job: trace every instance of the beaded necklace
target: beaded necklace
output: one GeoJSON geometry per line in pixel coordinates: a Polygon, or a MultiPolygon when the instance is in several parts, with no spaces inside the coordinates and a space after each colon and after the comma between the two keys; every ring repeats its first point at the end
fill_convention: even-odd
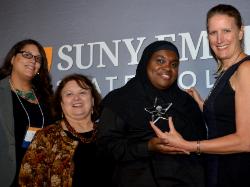
{"type": "Polygon", "coordinates": [[[77,132],[69,123],[67,119],[64,116],[63,120],[65,124],[65,125],[70,133],[75,137],[79,139],[81,139],[79,140],[83,143],[87,143],[85,144],[93,142],[96,140],[97,129],[97,125],[95,124],[93,124],[93,132],[91,137],[89,138],[85,138],[82,134],[77,132]]]}
{"type": "MultiPolygon", "coordinates": [[[[12,89],[15,93],[22,107],[26,114],[28,121],[29,127],[31,127],[31,121],[27,110],[26,109],[19,96],[16,89],[14,87],[10,79],[9,82],[12,89]]],[[[33,92],[33,88],[32,90],[33,94],[35,98],[36,101],[37,99],[37,104],[41,113],[42,119],[42,127],[40,128],[43,128],[44,124],[44,115],[41,107],[39,103],[39,101],[36,96],[34,90],[33,92]]]]}

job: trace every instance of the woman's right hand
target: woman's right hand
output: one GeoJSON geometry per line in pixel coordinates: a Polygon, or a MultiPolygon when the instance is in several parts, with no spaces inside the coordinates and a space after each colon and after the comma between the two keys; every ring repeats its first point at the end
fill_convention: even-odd
{"type": "Polygon", "coordinates": [[[162,132],[151,120],[150,123],[151,126],[155,132],[157,136],[157,137],[152,138],[149,142],[148,145],[150,151],[154,151],[167,154],[190,154],[190,153],[181,147],[179,146],[182,142],[186,142],[185,141],[179,133],[175,130],[174,125],[172,119],[172,117],[169,117],[169,120],[168,118],[170,130],[169,132],[162,132]]]}
{"type": "Polygon", "coordinates": [[[157,137],[154,137],[150,139],[148,143],[148,147],[149,151],[162,153],[163,154],[190,154],[184,150],[183,150],[179,148],[173,147],[169,145],[168,144],[165,139],[157,137]]]}

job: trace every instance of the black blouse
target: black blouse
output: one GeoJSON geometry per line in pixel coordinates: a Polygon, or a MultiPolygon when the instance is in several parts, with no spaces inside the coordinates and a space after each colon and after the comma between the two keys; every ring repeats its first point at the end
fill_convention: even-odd
{"type": "MultiPolygon", "coordinates": [[[[103,157],[97,154],[97,151],[96,142],[87,143],[83,143],[77,138],[72,135],[69,131],[65,131],[70,138],[79,141],[79,143],[75,151],[74,157],[73,157],[75,168],[73,178],[73,183],[72,187],[77,187],[81,186],[92,187],[106,186],[111,187],[112,167],[112,163],[107,160],[103,157]]],[[[93,131],[88,131],[90,132],[81,133],[82,136],[86,138],[90,138],[92,135],[93,131]]]]}
{"type": "Polygon", "coordinates": [[[26,132],[29,126],[28,122],[28,118],[26,113],[23,107],[24,106],[28,114],[30,119],[31,127],[37,127],[41,128],[43,124],[43,115],[44,117],[44,127],[52,123],[52,118],[43,102],[38,101],[41,107],[42,111],[41,113],[39,106],[36,104],[32,103],[21,97],[20,96],[18,100],[16,93],[12,91],[13,106],[14,122],[15,135],[16,153],[16,159],[17,167],[15,180],[12,186],[16,186],[15,183],[17,182],[17,178],[22,160],[26,150],[26,148],[23,148],[22,145],[26,132]]]}

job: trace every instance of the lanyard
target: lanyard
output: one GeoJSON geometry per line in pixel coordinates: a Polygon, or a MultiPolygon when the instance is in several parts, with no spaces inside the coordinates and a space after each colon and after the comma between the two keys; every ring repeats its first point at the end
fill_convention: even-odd
{"type": "MultiPolygon", "coordinates": [[[[10,79],[9,82],[11,86],[12,90],[14,90],[15,93],[22,107],[26,114],[28,120],[29,126],[29,128],[31,124],[30,119],[28,112],[25,107],[16,91],[16,90],[13,85],[10,79]]],[[[42,126],[41,128],[45,127],[44,126],[44,115],[41,107],[39,103],[39,101],[36,96],[35,92],[34,92],[32,88],[33,95],[34,94],[36,99],[38,103],[37,103],[42,116],[42,126]]]]}

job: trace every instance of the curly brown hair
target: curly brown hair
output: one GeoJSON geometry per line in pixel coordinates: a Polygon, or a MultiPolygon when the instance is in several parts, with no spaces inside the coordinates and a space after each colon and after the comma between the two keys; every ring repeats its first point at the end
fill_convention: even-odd
{"type": "Polygon", "coordinates": [[[95,122],[97,120],[98,120],[100,113],[100,108],[101,96],[97,90],[94,85],[87,76],[80,74],[71,74],[62,79],[57,88],[55,92],[54,99],[54,112],[57,117],[58,120],[62,118],[62,114],[63,112],[61,107],[62,95],[62,90],[68,82],[74,80],[80,87],[85,89],[88,88],[90,89],[91,93],[91,94],[94,99],[93,113],[91,115],[91,120],[95,122]]]}

